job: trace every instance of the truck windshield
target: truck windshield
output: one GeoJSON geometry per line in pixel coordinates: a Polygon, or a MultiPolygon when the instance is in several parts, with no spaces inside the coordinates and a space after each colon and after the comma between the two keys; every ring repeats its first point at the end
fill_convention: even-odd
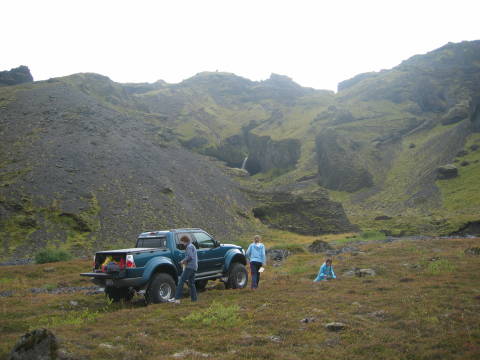
{"type": "Polygon", "coordinates": [[[141,238],[137,239],[137,243],[136,247],[139,248],[166,248],[166,237],[165,236],[161,237],[143,238],[141,238]]]}

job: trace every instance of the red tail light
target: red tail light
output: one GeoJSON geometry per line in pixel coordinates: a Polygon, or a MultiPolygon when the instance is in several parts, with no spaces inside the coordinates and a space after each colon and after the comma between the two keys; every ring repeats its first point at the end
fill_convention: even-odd
{"type": "Polygon", "coordinates": [[[129,254],[131,255],[126,255],[126,267],[129,268],[135,268],[136,266],[135,264],[133,255],[129,254]]]}

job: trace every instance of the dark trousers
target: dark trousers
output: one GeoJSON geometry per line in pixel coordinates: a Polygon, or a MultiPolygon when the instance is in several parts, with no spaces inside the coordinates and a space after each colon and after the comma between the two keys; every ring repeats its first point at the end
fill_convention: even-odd
{"type": "Polygon", "coordinates": [[[195,273],[196,271],[190,268],[186,268],[183,272],[181,276],[178,284],[176,288],[175,299],[179,300],[180,299],[182,298],[183,286],[186,280],[187,281],[188,281],[191,299],[193,301],[197,301],[197,296],[195,284],[195,273]]]}
{"type": "Polygon", "coordinates": [[[252,262],[250,262],[250,266],[252,281],[251,287],[252,289],[257,288],[260,281],[260,275],[259,270],[262,265],[262,263],[254,261],[252,262]]]}

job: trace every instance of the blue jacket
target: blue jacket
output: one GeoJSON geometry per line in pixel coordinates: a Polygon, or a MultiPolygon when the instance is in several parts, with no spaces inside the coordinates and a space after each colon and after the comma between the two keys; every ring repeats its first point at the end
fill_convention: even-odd
{"type": "Polygon", "coordinates": [[[264,264],[266,264],[265,248],[264,244],[260,243],[253,243],[249,245],[249,246],[246,253],[246,256],[250,262],[258,262],[264,264]]]}
{"type": "Polygon", "coordinates": [[[314,281],[316,282],[324,280],[326,280],[329,278],[335,279],[337,277],[336,276],[333,269],[333,265],[329,266],[326,265],[326,263],[322,263],[324,264],[321,266],[318,274],[314,281]]]}

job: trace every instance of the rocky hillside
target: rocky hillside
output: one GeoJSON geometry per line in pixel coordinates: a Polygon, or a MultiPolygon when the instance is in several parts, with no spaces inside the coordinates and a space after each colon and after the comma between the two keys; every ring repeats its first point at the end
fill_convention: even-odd
{"type": "MultiPolygon", "coordinates": [[[[179,118],[184,111],[176,107],[174,97],[165,103],[155,93],[166,89],[174,94],[180,90],[160,82],[155,84],[117,84],[103,76],[92,74],[78,74],[63,78],[0,88],[0,232],[3,258],[29,256],[44,246],[62,246],[77,254],[87,254],[96,249],[108,247],[130,246],[140,231],[178,227],[202,227],[224,241],[234,241],[237,234],[246,230],[252,231],[262,223],[253,217],[252,208],[261,204],[251,191],[249,181],[240,184],[234,180],[233,171],[214,158],[202,155],[202,151],[192,152],[186,137],[181,135],[184,122],[195,128],[195,115],[179,118]]],[[[245,135],[246,143],[259,145],[258,156],[262,153],[261,149],[270,151],[268,158],[259,160],[259,171],[280,166],[300,157],[297,140],[276,141],[253,135],[245,135]],[[295,150],[290,154],[290,143],[294,143],[295,150]]],[[[311,233],[341,232],[353,229],[340,204],[332,203],[324,193],[322,199],[323,211],[343,215],[342,222],[333,219],[319,223],[312,221],[313,214],[306,214],[296,225],[311,233]]],[[[266,96],[270,85],[274,97],[281,99],[287,96],[270,84],[264,89],[258,89],[258,96],[266,96]]],[[[186,93],[190,86],[187,81],[182,87],[179,101],[188,102],[186,93]]],[[[293,92],[311,92],[295,86],[293,92]]]]}
{"type": "Polygon", "coordinates": [[[218,235],[233,234],[262,224],[309,234],[356,230],[345,215],[362,229],[372,229],[394,234],[448,234],[480,221],[480,196],[477,190],[480,171],[480,41],[446,45],[427,54],[414,56],[393,69],[359,75],[340,84],[338,93],[301,87],[286,76],[273,74],[268,80],[256,82],[228,73],[200,73],[178,84],[168,84],[162,81],[151,84],[118,84],[101,75],[81,74],[40,82],[0,87],[0,223],[4,252],[10,254],[30,252],[47,244],[64,244],[81,251],[111,244],[130,242],[140,230],[178,226],[201,226],[218,235]],[[232,170],[243,166],[251,174],[232,170]]]}

